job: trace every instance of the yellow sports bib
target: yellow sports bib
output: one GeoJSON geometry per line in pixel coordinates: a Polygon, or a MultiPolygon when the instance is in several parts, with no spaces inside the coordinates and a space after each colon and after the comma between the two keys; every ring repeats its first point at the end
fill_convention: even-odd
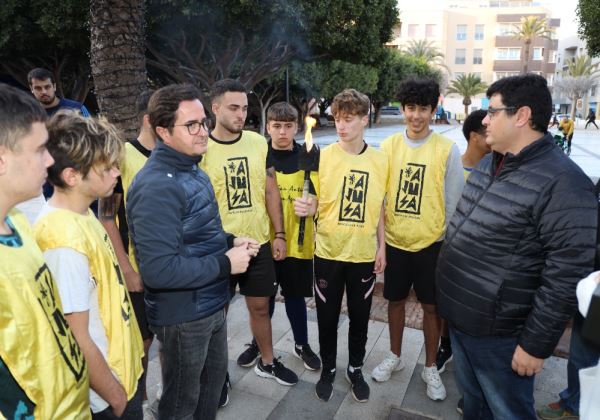
{"type": "Polygon", "coordinates": [[[374,262],[377,246],[377,229],[388,180],[388,160],[384,154],[370,147],[358,155],[349,154],[342,149],[337,142],[324,148],[321,152],[318,177],[319,181],[319,198],[315,255],[328,259],[350,262],[374,262]]]}
{"type": "Polygon", "coordinates": [[[90,271],[97,285],[100,315],[108,340],[108,364],[126,391],[130,400],[136,392],[138,382],[143,370],[141,360],[144,354],[142,339],[131,304],[128,292],[110,240],[107,233],[91,211],[85,216],[66,210],[60,209],[51,212],[39,219],[35,225],[36,238],[42,251],[64,247],[71,248],[87,257],[90,265],[90,271]]]}
{"type": "MultiPolygon", "coordinates": [[[[298,171],[293,173],[287,174],[277,171],[277,181],[280,192],[282,202],[284,225],[287,242],[287,256],[302,259],[312,259],[314,254],[315,239],[314,224],[314,219],[310,217],[305,218],[305,231],[303,244],[300,248],[298,244],[298,238],[300,222],[300,218],[295,214],[294,205],[295,199],[302,196],[304,181],[304,171],[298,171]]],[[[319,187],[318,184],[318,173],[313,171],[310,176],[318,196],[319,187]]],[[[274,238],[274,229],[271,224],[271,242],[274,238]]]]}
{"type": "Polygon", "coordinates": [[[386,221],[385,230],[387,243],[395,247],[408,251],[414,252],[424,249],[439,239],[445,231],[445,209],[444,186],[447,159],[452,145],[452,141],[434,132],[427,142],[413,149],[407,145],[402,134],[398,133],[389,137],[382,142],[381,149],[388,157],[390,164],[390,180],[385,215],[386,221]]]}
{"type": "Polygon", "coordinates": [[[269,242],[269,231],[270,221],[267,213],[265,199],[266,166],[268,147],[265,138],[256,133],[243,131],[239,140],[229,143],[219,142],[209,138],[207,151],[200,164],[200,168],[208,174],[214,189],[224,230],[238,237],[252,237],[262,244],[269,242]]]}
{"type": "Polygon", "coordinates": [[[40,250],[34,239],[26,218],[14,209],[7,215],[24,243],[19,247],[0,246],[0,353],[2,359],[21,388],[35,405],[34,415],[36,419],[90,419],[88,373],[83,355],[64,317],[58,291],[40,250]]]}
{"type": "MultiPolygon", "coordinates": [[[[134,178],[145,164],[148,158],[133,146],[130,142],[125,142],[125,156],[120,166],[122,184],[123,186],[123,202],[126,203],[126,201],[128,190],[134,178]]],[[[135,250],[130,236],[128,247],[128,258],[133,268],[137,273],[139,270],[135,256],[135,250]]]]}

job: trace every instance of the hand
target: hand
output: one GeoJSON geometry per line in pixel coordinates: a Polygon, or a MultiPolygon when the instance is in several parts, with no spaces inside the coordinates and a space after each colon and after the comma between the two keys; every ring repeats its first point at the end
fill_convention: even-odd
{"type": "Polygon", "coordinates": [[[244,246],[237,246],[228,250],[225,254],[230,260],[231,270],[231,274],[239,274],[245,272],[247,269],[252,255],[252,251],[248,249],[244,246]]]}
{"type": "Polygon", "coordinates": [[[309,196],[310,197],[304,198],[300,197],[295,199],[294,203],[294,207],[295,213],[298,217],[312,217],[316,212],[316,205],[317,203],[315,199],[309,196]]]}
{"type": "Polygon", "coordinates": [[[114,393],[113,397],[109,402],[111,409],[116,417],[120,418],[123,414],[126,408],[128,402],[126,393],[123,387],[119,383],[119,390],[114,393]]]}
{"type": "Polygon", "coordinates": [[[242,237],[238,237],[240,238],[235,238],[233,242],[234,247],[242,246],[247,248],[248,249],[254,251],[251,256],[255,257],[260,249],[260,245],[259,242],[252,238],[242,237]]]}
{"type": "Polygon", "coordinates": [[[384,271],[387,263],[386,261],[386,257],[385,246],[380,246],[378,250],[377,250],[374,267],[373,273],[376,274],[382,274],[384,271]]]}
{"type": "Polygon", "coordinates": [[[142,292],[144,289],[143,283],[140,274],[136,272],[133,268],[132,268],[123,272],[125,279],[126,286],[129,292],[142,292]]]}
{"type": "Polygon", "coordinates": [[[282,238],[275,237],[272,243],[273,249],[272,248],[273,256],[274,260],[279,261],[283,260],[286,258],[287,250],[286,245],[286,241],[282,238]]]}
{"type": "Polygon", "coordinates": [[[544,363],[544,359],[537,358],[529,354],[519,345],[517,345],[512,360],[512,369],[521,376],[532,376],[540,372],[544,363]]]}

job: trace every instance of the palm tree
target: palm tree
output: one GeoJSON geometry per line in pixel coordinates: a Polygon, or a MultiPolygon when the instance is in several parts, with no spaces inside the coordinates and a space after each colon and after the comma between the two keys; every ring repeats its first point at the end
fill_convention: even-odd
{"type": "Polygon", "coordinates": [[[487,88],[487,84],[481,81],[480,77],[470,73],[464,75],[460,75],[454,80],[451,83],[447,90],[447,94],[457,94],[463,97],[463,104],[465,107],[465,118],[468,114],[468,107],[472,104],[471,97],[472,97],[485,92],[487,88]]]}
{"type": "Polygon", "coordinates": [[[410,39],[407,45],[402,48],[401,52],[408,55],[425,60],[428,63],[442,67],[446,67],[444,63],[443,64],[444,55],[439,48],[435,46],[434,42],[424,39],[417,40],[413,39],[410,39]]]}
{"type": "Polygon", "coordinates": [[[515,24],[511,34],[513,37],[524,42],[524,51],[522,56],[523,66],[522,73],[527,73],[530,59],[530,50],[533,40],[538,37],[549,39],[551,39],[552,29],[549,27],[545,18],[541,18],[537,16],[521,17],[520,24],[515,24]]]}
{"type": "Polygon", "coordinates": [[[145,0],[95,0],[90,2],[90,32],[91,38],[90,61],[96,94],[101,111],[107,118],[111,122],[121,129],[127,137],[135,137],[139,128],[136,106],[136,100],[140,93],[146,89],[147,84],[145,50],[144,20],[145,0]]]}
{"type": "Polygon", "coordinates": [[[583,98],[587,93],[596,83],[597,79],[600,74],[600,63],[593,64],[591,57],[584,55],[579,55],[566,62],[567,66],[567,70],[562,72],[562,78],[557,80],[554,87],[558,91],[568,96],[572,103],[571,112],[571,119],[574,119],[576,109],[576,105],[579,99],[583,98]]]}

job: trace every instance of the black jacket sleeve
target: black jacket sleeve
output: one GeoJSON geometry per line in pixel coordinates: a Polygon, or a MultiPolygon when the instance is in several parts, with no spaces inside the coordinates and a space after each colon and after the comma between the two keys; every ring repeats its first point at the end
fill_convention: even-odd
{"type": "Polygon", "coordinates": [[[554,181],[542,192],[534,213],[541,243],[546,256],[545,265],[541,274],[541,283],[535,294],[532,308],[519,338],[519,345],[530,355],[540,358],[546,358],[551,355],[564,330],[566,323],[575,311],[577,303],[575,290],[578,281],[588,275],[593,269],[597,226],[597,201],[592,191],[592,183],[582,172],[568,172],[558,174],[554,181]]]}

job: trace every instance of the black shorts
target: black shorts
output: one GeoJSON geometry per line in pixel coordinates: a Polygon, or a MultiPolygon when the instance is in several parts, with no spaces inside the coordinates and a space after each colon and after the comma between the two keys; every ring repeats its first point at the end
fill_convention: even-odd
{"type": "Polygon", "coordinates": [[[137,321],[141,334],[142,338],[144,341],[153,337],[153,333],[149,330],[145,307],[144,292],[129,292],[130,298],[137,321]]]}
{"type": "Polygon", "coordinates": [[[282,261],[274,261],[275,267],[276,278],[281,288],[281,294],[285,297],[312,297],[313,293],[314,271],[312,259],[301,259],[288,257],[282,261]]]}
{"type": "Polygon", "coordinates": [[[424,304],[435,304],[435,274],[438,255],[443,241],[439,241],[419,251],[415,252],[406,251],[396,248],[386,243],[386,256],[387,264],[385,269],[384,284],[384,297],[390,301],[398,301],[406,299],[412,286],[413,287],[419,301],[424,304]]]}
{"type": "Polygon", "coordinates": [[[275,274],[274,262],[273,260],[271,246],[269,241],[261,246],[257,256],[252,259],[245,273],[230,276],[230,292],[232,297],[235,293],[235,288],[239,283],[240,293],[245,296],[258,297],[267,297],[274,296],[277,292],[278,285],[275,274]]]}

